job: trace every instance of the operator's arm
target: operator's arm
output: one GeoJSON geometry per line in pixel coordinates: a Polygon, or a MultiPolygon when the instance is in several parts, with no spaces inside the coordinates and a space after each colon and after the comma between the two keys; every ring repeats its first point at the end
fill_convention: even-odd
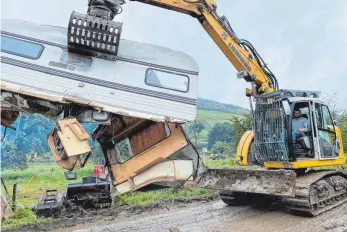
{"type": "Polygon", "coordinates": [[[304,118],[303,117],[304,121],[303,119],[304,128],[303,126],[303,131],[306,132],[310,131],[310,123],[308,119],[304,118]]]}
{"type": "MultiPolygon", "coordinates": [[[[297,130],[300,132],[306,132],[310,131],[310,124],[309,120],[303,117],[301,117],[297,123],[298,123],[298,126],[295,127],[297,127],[296,131],[297,130]]],[[[295,126],[294,123],[293,126],[295,126]]]]}
{"type": "Polygon", "coordinates": [[[248,41],[239,39],[233,31],[225,17],[219,17],[216,12],[216,5],[215,0],[129,0],[148,4],[190,15],[198,19],[201,24],[210,36],[234,66],[238,72],[238,78],[244,78],[245,80],[254,84],[253,91],[248,89],[247,91],[247,95],[269,93],[278,89],[277,81],[275,77],[265,64],[259,55],[253,47],[248,41]]]}

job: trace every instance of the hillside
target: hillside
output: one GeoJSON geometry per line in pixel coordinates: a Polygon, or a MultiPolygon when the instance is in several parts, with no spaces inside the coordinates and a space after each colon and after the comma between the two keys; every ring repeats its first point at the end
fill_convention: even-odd
{"type": "Polygon", "coordinates": [[[216,101],[206,99],[202,98],[198,98],[198,107],[196,107],[200,110],[205,110],[223,112],[235,114],[243,114],[247,112],[247,110],[236,105],[230,104],[221,103],[216,101]]]}
{"type": "MultiPolygon", "coordinates": [[[[206,138],[208,133],[216,123],[230,122],[233,117],[241,116],[249,111],[248,110],[232,104],[228,104],[222,103],[215,101],[202,98],[198,98],[198,107],[196,119],[195,121],[201,121],[204,125],[205,129],[202,132],[202,139],[206,138]]],[[[189,126],[192,122],[191,122],[186,125],[189,126]]]]}
{"type": "Polygon", "coordinates": [[[229,120],[233,117],[236,116],[240,116],[243,114],[239,113],[233,113],[217,111],[207,110],[198,109],[197,112],[196,120],[218,120],[216,121],[225,120],[229,120]]]}

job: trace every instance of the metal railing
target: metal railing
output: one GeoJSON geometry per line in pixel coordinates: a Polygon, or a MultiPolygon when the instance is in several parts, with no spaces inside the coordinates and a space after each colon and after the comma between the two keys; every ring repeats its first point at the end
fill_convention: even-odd
{"type": "Polygon", "coordinates": [[[256,99],[257,103],[255,109],[253,118],[254,128],[254,141],[256,156],[259,161],[266,162],[283,162],[288,161],[287,131],[285,127],[285,114],[280,96],[272,96],[270,97],[263,97],[256,99]]]}

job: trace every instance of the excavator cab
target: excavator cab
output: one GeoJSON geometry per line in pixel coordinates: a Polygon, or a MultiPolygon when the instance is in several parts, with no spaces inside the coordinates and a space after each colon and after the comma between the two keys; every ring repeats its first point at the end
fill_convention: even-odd
{"type": "MultiPolygon", "coordinates": [[[[294,102],[294,113],[297,109],[302,112],[301,117],[305,119],[302,121],[307,121],[307,131],[299,133],[293,130],[297,129],[292,126],[292,134],[296,133],[296,134],[300,136],[293,136],[293,142],[292,140],[294,158],[299,159],[315,159],[319,160],[320,158],[329,157],[338,157],[339,153],[339,144],[336,133],[335,127],[332,116],[327,106],[321,103],[316,101],[308,100],[309,101],[294,102]],[[315,146],[319,149],[314,149],[315,146]]],[[[295,120],[293,116],[292,121],[295,120]]]]}
{"type": "Polygon", "coordinates": [[[248,161],[256,160],[258,164],[271,168],[280,167],[296,169],[304,169],[313,167],[313,163],[319,166],[329,166],[332,162],[336,164],[343,164],[343,149],[341,145],[341,131],[335,124],[329,109],[324,103],[319,100],[319,93],[310,91],[279,90],[280,91],[256,98],[256,105],[253,117],[254,119],[254,138],[251,140],[249,135],[247,142],[242,138],[239,145],[249,144],[253,143],[254,149],[250,150],[251,145],[243,146],[248,148],[247,153],[244,149],[238,149],[237,159],[240,165],[249,165],[248,161]]]}

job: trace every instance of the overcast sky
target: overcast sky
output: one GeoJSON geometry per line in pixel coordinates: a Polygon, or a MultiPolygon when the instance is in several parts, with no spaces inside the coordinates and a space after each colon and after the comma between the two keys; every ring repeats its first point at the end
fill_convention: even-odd
{"type": "MultiPolygon", "coordinates": [[[[280,88],[316,90],[326,93],[336,92],[339,98],[339,106],[347,110],[347,0],[304,0],[281,1],[273,0],[217,0],[219,16],[223,14],[227,17],[238,36],[251,42],[268,64],[279,80],[280,88]]],[[[248,101],[244,94],[244,89],[250,86],[246,82],[237,79],[235,69],[196,20],[189,16],[135,2],[127,2],[119,19],[123,22],[123,31],[122,38],[142,42],[154,44],[185,52],[196,60],[200,68],[199,96],[206,98],[247,107],[248,101]]],[[[72,10],[83,13],[87,10],[87,0],[24,0],[26,1],[1,0],[1,19],[17,19],[66,27],[72,10]]]]}

